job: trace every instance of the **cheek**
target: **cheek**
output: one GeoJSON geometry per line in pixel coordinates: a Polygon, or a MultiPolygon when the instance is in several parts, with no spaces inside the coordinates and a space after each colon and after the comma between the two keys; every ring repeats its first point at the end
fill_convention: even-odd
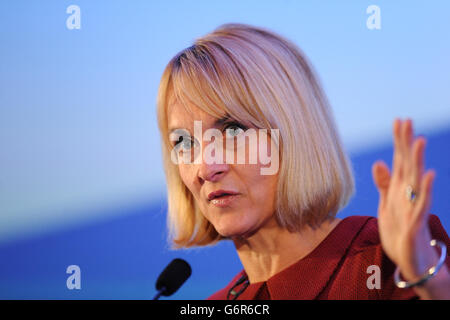
{"type": "Polygon", "coordinates": [[[180,176],[184,184],[188,189],[194,198],[195,203],[199,206],[200,211],[204,214],[207,212],[207,208],[206,208],[204,203],[201,199],[200,191],[201,187],[197,182],[197,176],[195,166],[191,164],[190,165],[184,164],[179,164],[178,169],[180,176]]]}
{"type": "Polygon", "coordinates": [[[196,190],[194,176],[194,169],[192,165],[184,164],[179,164],[178,167],[178,171],[181,178],[183,182],[186,186],[191,192],[195,197],[196,194],[196,190]]]}
{"type": "Polygon", "coordinates": [[[278,174],[272,175],[262,175],[260,172],[261,165],[242,165],[242,168],[237,164],[237,175],[240,176],[240,179],[246,187],[248,200],[250,201],[249,205],[257,207],[259,211],[264,208],[272,209],[274,204],[274,200],[276,196],[278,178],[278,174]]]}
{"type": "Polygon", "coordinates": [[[260,175],[258,180],[255,184],[253,194],[264,207],[272,207],[275,198],[277,185],[273,175],[269,177],[267,176],[260,175]]]}

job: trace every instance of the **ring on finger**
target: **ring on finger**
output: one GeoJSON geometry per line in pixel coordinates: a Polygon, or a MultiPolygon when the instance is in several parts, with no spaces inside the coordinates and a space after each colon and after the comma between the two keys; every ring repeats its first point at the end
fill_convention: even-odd
{"type": "Polygon", "coordinates": [[[406,188],[406,196],[408,200],[412,203],[414,203],[415,202],[417,197],[417,193],[413,187],[411,186],[413,185],[408,185],[406,188]]]}

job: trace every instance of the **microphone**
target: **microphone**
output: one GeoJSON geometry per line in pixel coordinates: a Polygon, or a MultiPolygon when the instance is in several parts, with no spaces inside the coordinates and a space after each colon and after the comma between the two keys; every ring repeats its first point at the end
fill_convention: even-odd
{"type": "Polygon", "coordinates": [[[190,265],[186,261],[182,259],[176,258],[169,263],[159,276],[156,283],[156,289],[159,291],[153,299],[153,300],[157,300],[161,295],[165,296],[169,296],[176,292],[181,286],[190,276],[192,272],[190,265]]]}

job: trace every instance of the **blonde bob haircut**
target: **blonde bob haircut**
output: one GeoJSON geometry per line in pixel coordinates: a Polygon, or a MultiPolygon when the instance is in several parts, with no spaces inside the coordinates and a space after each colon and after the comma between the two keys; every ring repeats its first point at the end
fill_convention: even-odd
{"type": "Polygon", "coordinates": [[[224,239],[204,217],[195,202],[193,196],[182,181],[176,164],[172,163],[170,156],[171,148],[168,129],[168,104],[178,100],[188,110],[190,103],[217,118],[228,115],[238,121],[249,122],[258,128],[279,129],[279,143],[280,161],[275,214],[279,225],[292,232],[298,231],[306,224],[315,227],[325,220],[334,217],[338,211],[346,205],[354,192],[354,180],[351,164],[344,151],[327,98],[315,73],[304,54],[295,44],[275,33],[265,29],[244,24],[225,24],[208,34],[194,41],[194,45],[183,50],[173,57],[165,68],[159,86],[157,100],[157,114],[162,143],[162,153],[168,193],[168,223],[170,240],[174,248],[209,245],[224,239]]]}

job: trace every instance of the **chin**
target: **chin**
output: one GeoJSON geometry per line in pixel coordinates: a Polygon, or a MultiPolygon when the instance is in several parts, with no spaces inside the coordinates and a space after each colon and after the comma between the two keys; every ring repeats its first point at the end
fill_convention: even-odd
{"type": "Polygon", "coordinates": [[[245,238],[249,236],[255,232],[252,230],[251,226],[245,225],[244,224],[236,225],[236,221],[232,224],[224,224],[216,225],[215,228],[218,233],[222,236],[228,238],[239,237],[243,237],[245,238]]]}
{"type": "Polygon", "coordinates": [[[221,236],[229,238],[232,237],[241,236],[241,235],[246,233],[246,229],[245,227],[241,225],[236,225],[235,223],[233,224],[235,225],[222,223],[214,226],[216,230],[221,236]]]}

